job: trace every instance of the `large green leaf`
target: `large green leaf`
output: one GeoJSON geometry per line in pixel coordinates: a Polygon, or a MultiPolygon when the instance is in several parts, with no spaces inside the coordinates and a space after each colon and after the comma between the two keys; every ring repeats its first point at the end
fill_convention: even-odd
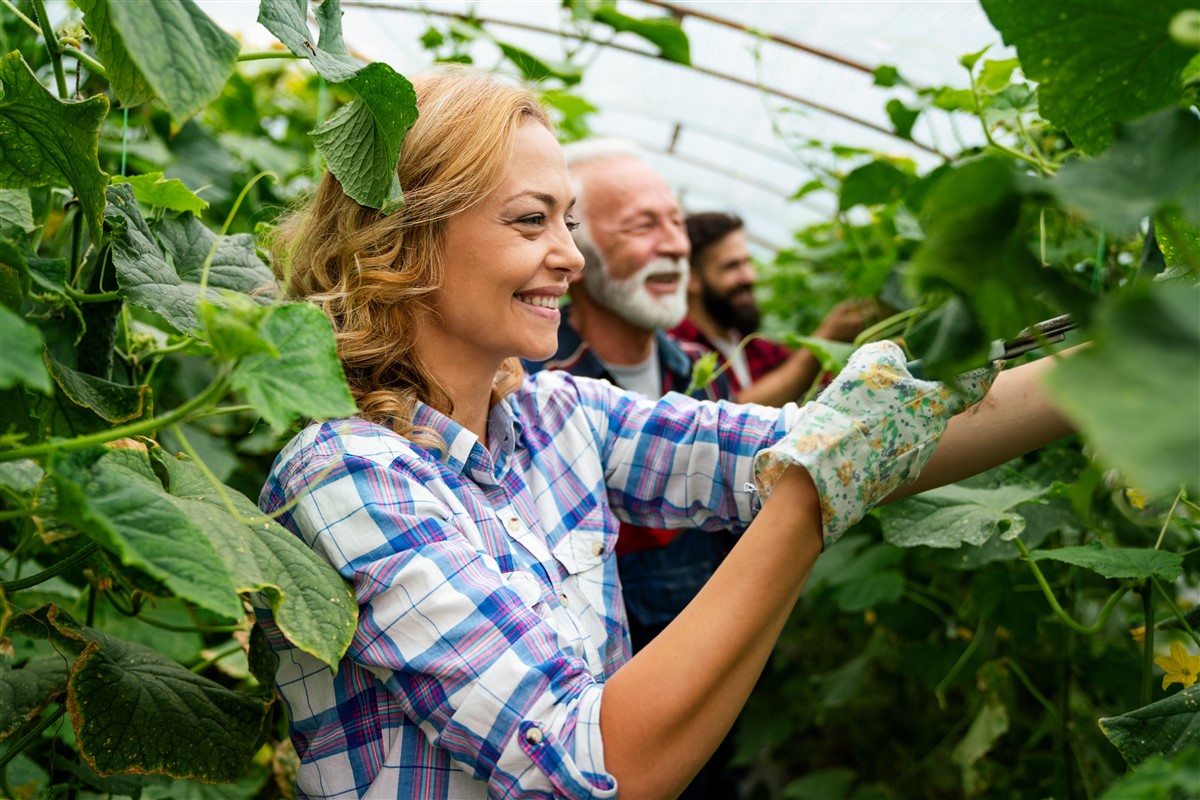
{"type": "Polygon", "coordinates": [[[1200,682],[1161,700],[1126,714],[1099,719],[1100,728],[1129,764],[1136,766],[1155,754],[1169,758],[1183,750],[1200,743],[1200,682]]]}
{"type": "Polygon", "coordinates": [[[1195,787],[1200,786],[1200,744],[1182,750],[1171,761],[1156,754],[1142,760],[1135,770],[1129,771],[1106,789],[1098,800],[1128,800],[1132,798],[1195,798],[1195,787]]]}
{"type": "Polygon", "coordinates": [[[4,93],[0,105],[0,188],[18,188],[69,185],[78,197],[94,235],[98,238],[105,206],[104,189],[109,177],[99,167],[98,147],[101,124],[108,111],[108,100],[101,94],[80,102],[64,102],[54,97],[39,83],[19,52],[13,51],[0,60],[0,79],[4,93]]]}
{"type": "Polygon", "coordinates": [[[274,522],[264,521],[258,508],[238,492],[226,491],[241,520],[230,512],[218,492],[197,466],[156,448],[154,454],[168,474],[168,489],[179,507],[204,530],[229,569],[238,592],[261,592],[273,610],[276,624],[293,644],[335,668],[351,641],[357,620],[357,605],[352,591],[334,569],[292,534],[274,522]],[[248,525],[245,519],[256,520],[248,525]]]}
{"type": "Polygon", "coordinates": [[[1038,501],[1047,491],[1046,487],[1009,484],[990,489],[952,485],[925,492],[917,496],[883,507],[879,512],[885,540],[898,547],[925,546],[943,548],[956,548],[966,544],[981,546],[1000,530],[1002,539],[1010,540],[1024,531],[1025,520],[1016,508],[1023,504],[1038,501]]]}
{"type": "Polygon", "coordinates": [[[273,697],[268,689],[249,694],[232,691],[183,667],[148,647],[122,640],[81,625],[56,606],[44,606],[13,621],[24,634],[49,638],[60,648],[77,653],[68,683],[68,707],[81,755],[99,773],[150,772],[211,782],[232,782],[238,778],[256,751],[273,697]]]}
{"type": "Polygon", "coordinates": [[[1044,380],[1053,402],[1079,429],[1102,461],[1121,470],[1131,484],[1152,496],[1173,494],[1184,485],[1192,498],[1200,495],[1200,367],[1200,289],[1159,283],[1148,289],[1110,298],[1098,313],[1093,345],[1063,360],[1044,380]]]}
{"type": "Polygon", "coordinates": [[[833,588],[834,598],[840,610],[845,613],[854,613],[878,606],[894,602],[902,596],[905,585],[904,574],[896,567],[904,558],[903,551],[887,545],[874,545],[866,548],[859,553],[839,572],[828,579],[833,588]]]}
{"type": "Polygon", "coordinates": [[[215,243],[216,248],[209,266],[208,286],[247,293],[271,290],[275,287],[275,276],[258,255],[253,234],[226,235],[218,242],[217,235],[193,215],[183,215],[173,219],[164,219],[154,224],[153,231],[174,263],[174,270],[183,281],[198,285],[202,277],[204,264],[215,243]]]}
{"type": "Polygon", "coordinates": [[[37,227],[33,219],[30,198],[27,190],[21,189],[0,189],[0,235],[16,230],[26,233],[32,232],[37,227]]]}
{"type": "Polygon", "coordinates": [[[49,373],[42,359],[43,349],[42,338],[37,328],[29,324],[19,315],[0,304],[0,340],[3,344],[3,356],[0,360],[0,389],[7,389],[20,383],[47,394],[54,390],[49,373]]]}
{"type": "Polygon", "coordinates": [[[313,8],[318,23],[319,37],[315,42],[308,26],[308,2],[304,0],[261,0],[258,21],[282,42],[294,55],[308,59],[320,76],[330,83],[341,83],[352,78],[362,65],[349,54],[342,39],[340,0],[326,0],[313,8]]]}
{"type": "Polygon", "coordinates": [[[1167,581],[1175,581],[1182,573],[1182,556],[1177,553],[1161,551],[1145,548],[1105,548],[1098,543],[1091,545],[1065,547],[1048,550],[1033,550],[1030,555],[1032,560],[1053,560],[1068,563],[1094,571],[1109,579],[1143,579],[1155,576],[1167,581]]]}
{"type": "Polygon", "coordinates": [[[240,48],[239,42],[215,24],[190,0],[156,0],[152,3],[135,3],[122,0],[80,0],[88,28],[97,41],[97,51],[106,66],[115,92],[124,106],[135,105],[157,95],[170,113],[173,128],[177,129],[199,109],[218,96],[234,68],[240,48]]]}
{"type": "Polygon", "coordinates": [[[1173,105],[1180,99],[1180,74],[1191,55],[1188,50],[1172,41],[1167,30],[1175,12],[1194,7],[1194,0],[1139,0],[1135,2],[1077,2],[1073,0],[981,0],[984,9],[1006,43],[1016,47],[1025,76],[1038,84],[1039,112],[1046,119],[1064,129],[1081,149],[1095,155],[1111,142],[1113,122],[1137,118],[1150,111],[1173,105]]]}
{"type": "Polygon", "coordinates": [[[388,212],[400,206],[404,198],[395,172],[401,147],[408,130],[417,118],[415,90],[407,79],[382,62],[375,62],[363,68],[343,84],[354,92],[355,98],[311,133],[316,147],[347,195],[362,205],[388,212]]]}
{"type": "Polygon", "coordinates": [[[176,595],[229,619],[240,619],[244,613],[229,571],[202,527],[167,493],[153,471],[148,456],[142,451],[91,449],[58,454],[50,468],[59,498],[55,516],[93,537],[125,564],[142,570],[169,587],[176,595]]]}
{"type": "Polygon", "coordinates": [[[105,420],[112,423],[124,423],[152,413],[151,386],[132,386],[117,383],[70,369],[48,355],[45,360],[55,381],[65,394],[72,402],[90,409],[105,420]]]}
{"type": "Polygon", "coordinates": [[[0,741],[11,735],[48,705],[66,692],[69,662],[60,655],[35,657],[19,669],[0,669],[0,741]]]}
{"type": "Polygon", "coordinates": [[[958,338],[960,343],[947,352],[959,357],[942,360],[929,353],[922,354],[928,376],[943,379],[983,363],[990,341],[1012,338],[1019,330],[1049,315],[1048,305],[1057,313],[1075,312],[1081,298],[1059,273],[1042,268],[1026,243],[1027,217],[1021,214],[1021,196],[1016,192],[1011,166],[998,158],[984,157],[945,172],[924,197],[920,217],[927,236],[913,258],[907,277],[914,295],[925,298],[949,294],[959,297],[975,322],[972,326],[955,317],[946,319],[957,326],[948,339],[958,338]],[[977,339],[961,341],[971,331],[977,339]]]}
{"type": "Polygon", "coordinates": [[[1185,222],[1200,223],[1200,121],[1193,113],[1179,109],[1170,109],[1134,122],[1117,124],[1112,147],[1092,161],[1080,159],[1069,162],[1047,185],[1063,204],[1115,232],[1133,233],[1143,218],[1168,210],[1183,212],[1185,222]]]}
{"type": "Polygon", "coordinates": [[[335,340],[328,320],[316,306],[302,302],[277,306],[260,332],[281,353],[277,358],[265,354],[248,356],[236,369],[233,376],[234,387],[244,393],[247,399],[273,428],[282,429],[298,417],[325,418],[353,415],[357,410],[337,358],[335,340]]]}
{"type": "Polygon", "coordinates": [[[199,298],[198,287],[185,285],[166,259],[138,209],[130,185],[114,185],[108,189],[109,203],[105,215],[112,230],[113,263],[115,267],[121,296],[132,304],[153,312],[161,317],[179,333],[189,333],[197,328],[196,305],[199,298]]]}
{"type": "Polygon", "coordinates": [[[136,200],[151,206],[174,211],[189,211],[198,214],[208,207],[208,202],[194,194],[182,181],[172,178],[167,180],[160,171],[131,177],[114,176],[112,180],[113,184],[128,183],[132,186],[136,200]]]}
{"type": "Polygon", "coordinates": [[[677,20],[671,17],[664,17],[640,19],[628,16],[617,11],[614,3],[605,3],[594,11],[594,19],[611,27],[616,31],[633,33],[652,43],[658,48],[660,57],[673,62],[690,66],[690,47],[688,38],[677,20]]]}
{"type": "Polygon", "coordinates": [[[899,168],[890,161],[876,159],[850,172],[842,181],[839,202],[839,210],[846,210],[859,204],[868,205],[879,205],[891,203],[902,198],[906,189],[915,181],[913,175],[899,168]]]}

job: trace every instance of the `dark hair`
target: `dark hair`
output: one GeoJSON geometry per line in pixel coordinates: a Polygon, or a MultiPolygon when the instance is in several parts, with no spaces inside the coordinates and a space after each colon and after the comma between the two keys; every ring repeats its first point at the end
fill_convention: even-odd
{"type": "Polygon", "coordinates": [[[703,212],[688,215],[685,222],[691,246],[690,264],[696,268],[701,255],[706,249],[731,233],[744,227],[744,221],[735,214],[723,212],[703,212]]]}

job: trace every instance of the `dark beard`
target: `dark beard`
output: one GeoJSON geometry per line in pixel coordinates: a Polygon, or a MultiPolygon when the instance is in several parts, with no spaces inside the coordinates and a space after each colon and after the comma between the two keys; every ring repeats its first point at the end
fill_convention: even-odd
{"type": "Polygon", "coordinates": [[[706,311],[718,325],[724,328],[733,328],[743,335],[747,335],[757,331],[761,322],[761,313],[756,304],[747,309],[737,305],[730,301],[728,295],[717,294],[706,284],[702,286],[701,301],[706,311]]]}

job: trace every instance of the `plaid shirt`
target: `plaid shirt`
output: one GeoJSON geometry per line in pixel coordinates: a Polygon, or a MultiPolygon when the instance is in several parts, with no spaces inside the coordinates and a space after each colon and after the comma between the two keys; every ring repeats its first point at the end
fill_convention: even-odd
{"type": "Polygon", "coordinates": [[[259,503],[268,513],[295,502],[279,519],[333,565],[355,588],[361,614],[354,639],[336,672],[285,641],[265,608],[258,608],[260,622],[278,658],[277,685],[288,707],[292,738],[301,759],[297,789],[299,797],[476,798],[605,798],[616,796],[616,781],[606,772],[599,723],[603,682],[629,658],[629,642],[613,552],[618,517],[643,524],[743,529],[753,515],[750,481],[753,454],[782,437],[795,410],[698,402],[673,393],[656,403],[600,382],[549,371],[527,378],[523,388],[492,407],[487,448],[470,432],[426,406],[419,406],[414,422],[438,432],[449,446],[444,458],[379,426],[353,418],[310,425],[277,458],[259,503]]]}
{"type": "MultiPolygon", "coordinates": [[[[760,380],[763,376],[776,369],[791,356],[793,351],[782,345],[759,338],[748,341],[743,349],[752,382],[760,380]]],[[[724,365],[726,358],[694,323],[686,317],[681,324],[669,332],[670,336],[679,341],[701,346],[706,351],[718,352],[718,365],[724,365]]],[[[732,370],[728,370],[726,374],[734,385],[735,392],[743,388],[732,370]]]]}

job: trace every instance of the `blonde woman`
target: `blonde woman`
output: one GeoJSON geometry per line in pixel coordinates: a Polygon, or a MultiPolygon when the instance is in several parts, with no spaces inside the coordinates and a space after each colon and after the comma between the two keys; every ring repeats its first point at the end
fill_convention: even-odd
{"type": "MultiPolygon", "coordinates": [[[[321,555],[354,585],[361,613],[353,644],[335,671],[287,643],[264,610],[259,618],[279,659],[277,679],[301,761],[297,795],[310,798],[669,797],[678,793],[706,760],[743,706],[819,552],[873,504],[916,476],[953,414],[984,393],[984,380],[959,393],[909,377],[894,345],[865,347],[818,404],[780,409],[699,402],[674,394],[655,402],[561,372],[523,376],[517,358],[542,359],[555,350],[560,300],[584,263],[571,238],[573,195],[562,155],[543,110],[526,90],[482,73],[455,69],[416,80],[420,118],[407,137],[397,170],[407,204],[390,217],[357,205],[326,175],[311,204],[282,227],[281,246],[293,293],[322,306],[333,323],[346,373],[360,406],[358,417],[310,424],[279,455],[260,502],[321,555]],[[709,526],[744,531],[737,546],[690,606],[644,650],[631,659],[613,551],[619,518],[648,526],[709,526]]],[[[1034,430],[990,401],[988,412],[962,416],[926,482],[942,482],[1006,458],[1062,431],[1050,416],[1034,430]]],[[[1016,397],[1025,409],[1040,402],[1007,375],[991,396],[1016,397]]]]}

